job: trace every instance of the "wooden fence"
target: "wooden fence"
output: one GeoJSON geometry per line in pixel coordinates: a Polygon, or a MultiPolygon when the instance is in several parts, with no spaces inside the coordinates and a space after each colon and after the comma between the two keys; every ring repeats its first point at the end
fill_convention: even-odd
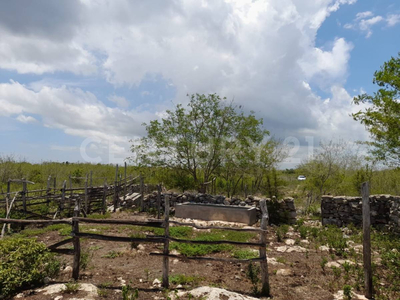
{"type": "MultiPolygon", "coordinates": [[[[54,219],[62,217],[72,217],[75,204],[80,203],[81,212],[85,215],[92,213],[104,213],[107,209],[107,199],[113,198],[114,211],[125,198],[127,194],[137,182],[144,182],[141,176],[134,177],[131,175],[121,179],[116,179],[113,185],[108,185],[105,178],[102,186],[91,186],[92,177],[69,177],[68,183],[64,180],[60,189],[50,184],[54,181],[49,177],[46,189],[29,190],[27,185],[34,183],[24,179],[18,180],[8,180],[7,193],[0,194],[0,209],[3,208],[6,213],[13,212],[22,214],[25,219],[33,218],[50,219],[54,219]],[[10,191],[10,184],[14,182],[22,184],[22,190],[13,192],[10,191]],[[84,179],[84,186],[76,187],[72,186],[72,179],[84,179]],[[119,198],[123,195],[123,199],[119,198]],[[13,199],[13,207],[11,204],[13,199]]],[[[143,198],[143,183],[140,186],[141,198],[143,198]]]]}
{"type": "Polygon", "coordinates": [[[0,219],[0,223],[23,224],[23,225],[32,224],[70,224],[72,228],[71,233],[71,238],[52,245],[48,247],[52,252],[73,255],[73,271],[72,276],[76,281],[79,277],[79,271],[81,247],[80,246],[80,238],[92,239],[117,242],[160,243],[164,244],[163,253],[150,253],[151,256],[163,256],[162,270],[163,274],[162,285],[165,289],[169,287],[169,258],[177,258],[183,260],[203,260],[226,262],[242,262],[246,263],[259,262],[261,267],[262,295],[269,296],[270,292],[268,273],[267,257],[266,253],[268,214],[267,208],[265,200],[261,200],[260,205],[262,211],[261,228],[239,228],[208,226],[199,226],[193,223],[183,223],[170,220],[169,217],[170,208],[169,201],[169,196],[165,197],[165,205],[164,220],[154,219],[149,219],[145,221],[133,220],[103,219],[91,219],[79,217],[80,211],[79,204],[74,207],[74,215],[72,218],[57,220],[30,220],[0,219]],[[230,244],[238,246],[251,246],[259,248],[259,257],[252,259],[233,259],[209,257],[190,257],[179,255],[172,255],[169,251],[169,241],[183,243],[212,245],[219,244],[230,244]],[[241,242],[225,240],[213,241],[204,241],[180,239],[171,237],[169,232],[170,224],[177,226],[191,226],[197,229],[213,229],[237,231],[248,231],[260,233],[260,242],[241,242]],[[144,226],[160,228],[164,228],[164,235],[160,236],[152,235],[148,235],[143,238],[122,237],[80,232],[79,227],[80,223],[124,225],[144,226]],[[69,243],[73,243],[73,249],[58,248],[69,243]]]}

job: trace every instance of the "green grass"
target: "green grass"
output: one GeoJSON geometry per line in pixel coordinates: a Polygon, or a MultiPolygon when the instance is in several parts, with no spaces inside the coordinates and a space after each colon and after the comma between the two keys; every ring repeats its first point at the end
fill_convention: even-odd
{"type": "Polygon", "coordinates": [[[200,283],[203,278],[198,276],[193,276],[182,274],[176,274],[171,276],[170,275],[169,279],[172,284],[179,285],[179,284],[184,285],[196,285],[200,283]]]}
{"type": "Polygon", "coordinates": [[[250,249],[234,249],[232,253],[232,255],[234,258],[241,259],[250,259],[259,257],[258,251],[254,251],[250,249]]]}
{"type": "Polygon", "coordinates": [[[110,258],[112,259],[122,256],[122,253],[114,250],[109,251],[107,254],[106,254],[103,256],[102,257],[106,258],[110,258]]]}
{"type": "Polygon", "coordinates": [[[71,226],[66,224],[54,224],[46,227],[40,228],[28,228],[19,232],[20,235],[26,237],[30,237],[39,235],[53,231],[58,231],[58,232],[61,236],[65,236],[70,235],[71,231],[71,226]]]}
{"type": "MultiPolygon", "coordinates": [[[[231,252],[236,248],[232,245],[226,244],[209,245],[199,244],[187,244],[174,242],[170,244],[170,248],[179,251],[182,255],[189,256],[202,256],[214,253],[225,252],[231,252]]],[[[201,241],[215,241],[222,240],[243,242],[247,242],[254,238],[257,235],[253,233],[230,231],[220,230],[211,230],[211,232],[203,232],[195,234],[194,240],[201,241]]]]}
{"type": "Polygon", "coordinates": [[[111,217],[111,213],[108,211],[104,214],[95,213],[97,214],[91,214],[87,216],[90,219],[107,219],[111,217]]]}

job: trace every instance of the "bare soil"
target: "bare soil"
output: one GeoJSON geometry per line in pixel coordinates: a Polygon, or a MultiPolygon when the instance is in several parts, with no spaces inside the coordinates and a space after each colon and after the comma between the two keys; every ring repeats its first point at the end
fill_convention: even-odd
{"type": "MultiPolygon", "coordinates": [[[[86,270],[81,270],[80,283],[92,283],[98,287],[102,287],[103,297],[98,296],[97,299],[122,299],[121,288],[122,281],[139,290],[139,299],[166,299],[165,294],[160,289],[153,287],[153,280],[162,278],[162,258],[148,255],[152,252],[162,250],[162,244],[143,244],[144,250],[131,249],[130,244],[86,239],[81,239],[82,248],[90,253],[89,265],[86,270]],[[112,251],[119,254],[114,258],[106,258],[112,251]]],[[[272,298],[278,300],[305,299],[332,299],[335,291],[331,290],[329,283],[335,280],[332,272],[323,272],[320,264],[322,255],[327,256],[330,261],[329,254],[316,250],[312,244],[302,246],[307,248],[308,253],[282,253],[276,251],[276,247],[285,245],[284,241],[278,244],[274,227],[270,227],[270,231],[268,235],[269,246],[266,248],[268,257],[277,259],[283,263],[274,265],[269,263],[269,270],[272,298]],[[286,276],[276,274],[278,269],[288,269],[292,271],[292,275],[286,276]]],[[[185,261],[170,259],[170,275],[182,274],[200,277],[195,286],[213,286],[253,296],[253,286],[246,274],[247,264],[239,263],[185,261]]],[[[79,298],[85,295],[81,292],[72,295],[68,294],[56,294],[50,295],[36,294],[31,291],[24,291],[24,298],[34,300],[54,299],[58,295],[63,295],[62,299],[79,298]]],[[[130,230],[125,226],[108,226],[107,230],[102,229],[103,234],[119,236],[129,236],[130,230]]],[[[57,232],[50,232],[37,237],[49,246],[65,238],[60,236],[57,232]]],[[[135,213],[120,212],[112,215],[113,219],[144,218],[148,216],[135,213]]],[[[71,281],[71,273],[60,272],[60,275],[52,280],[57,283],[65,283],[71,281]]],[[[63,255],[59,256],[66,266],[72,266],[72,256],[63,255]]],[[[219,257],[231,257],[229,253],[218,253],[210,256],[219,257]]],[[[291,239],[298,237],[298,233],[291,231],[291,239]]],[[[194,288],[194,284],[183,286],[188,290],[194,288]]],[[[91,225],[91,232],[96,233],[96,225],[91,225]]],[[[171,284],[170,290],[176,289],[175,285],[171,284]]]]}

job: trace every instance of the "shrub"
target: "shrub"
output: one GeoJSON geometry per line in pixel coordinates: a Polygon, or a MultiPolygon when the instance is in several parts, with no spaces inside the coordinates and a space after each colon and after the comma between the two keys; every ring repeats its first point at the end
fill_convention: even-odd
{"type": "Polygon", "coordinates": [[[278,227],[276,232],[277,236],[277,240],[278,242],[282,242],[289,230],[289,225],[285,225],[287,224],[283,225],[282,225],[278,227]]]}
{"type": "Polygon", "coordinates": [[[247,277],[251,282],[253,286],[253,290],[254,294],[258,295],[258,284],[260,280],[259,277],[260,271],[260,267],[252,263],[250,263],[247,268],[247,272],[246,273],[247,277]]]}
{"type": "Polygon", "coordinates": [[[304,226],[300,226],[299,229],[300,236],[302,239],[306,239],[308,231],[308,228],[304,226]]]}
{"type": "Polygon", "coordinates": [[[62,292],[64,293],[73,294],[78,292],[80,286],[79,283],[73,282],[67,282],[69,283],[65,283],[65,287],[62,292]]]}
{"type": "Polygon", "coordinates": [[[344,296],[346,300],[351,300],[352,298],[351,291],[352,287],[349,285],[344,285],[343,290],[344,296]]]}
{"type": "Polygon", "coordinates": [[[4,240],[0,241],[0,294],[7,297],[13,294],[22,288],[41,283],[45,277],[52,277],[56,275],[59,270],[59,263],[42,242],[40,243],[33,239],[17,238],[9,238],[4,240]]]}

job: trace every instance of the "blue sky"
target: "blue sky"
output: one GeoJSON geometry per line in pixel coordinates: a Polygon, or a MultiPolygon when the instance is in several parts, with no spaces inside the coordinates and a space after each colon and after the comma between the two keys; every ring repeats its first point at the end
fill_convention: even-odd
{"type": "Polygon", "coordinates": [[[3,142],[0,148],[0,155],[10,154],[35,162],[46,160],[64,161],[121,162],[129,155],[130,140],[146,134],[141,123],[162,117],[164,112],[178,103],[186,103],[188,93],[217,93],[243,105],[246,110],[254,110],[274,136],[295,147],[285,166],[294,166],[309,154],[311,146],[317,146],[319,141],[334,138],[342,138],[351,142],[369,138],[365,129],[348,115],[360,108],[351,104],[352,97],[364,91],[371,93],[376,89],[372,84],[373,72],[392,56],[396,56],[400,49],[400,3],[393,1],[348,0],[298,1],[259,0],[215,1],[109,1],[73,0],[56,2],[38,1],[34,5],[20,1],[0,3],[0,135],[3,142]]]}

